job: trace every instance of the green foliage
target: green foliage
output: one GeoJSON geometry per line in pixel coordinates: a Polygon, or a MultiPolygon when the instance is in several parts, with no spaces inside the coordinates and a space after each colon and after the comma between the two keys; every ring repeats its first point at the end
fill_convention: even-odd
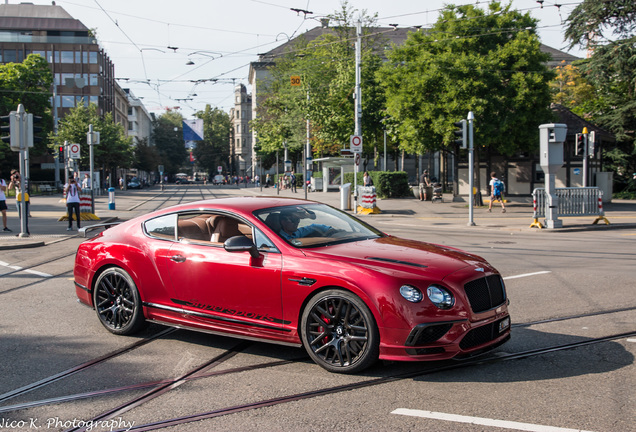
{"type": "Polygon", "coordinates": [[[465,117],[470,110],[475,114],[475,141],[477,146],[488,147],[503,154],[512,154],[519,151],[534,149],[538,142],[538,125],[552,119],[548,81],[554,76],[545,65],[549,57],[540,51],[540,44],[536,31],[536,20],[496,1],[489,3],[487,12],[470,5],[456,7],[451,5],[442,11],[437,22],[430,31],[410,33],[404,45],[396,48],[389,54],[389,61],[380,69],[379,76],[386,93],[388,114],[394,119],[394,132],[400,137],[401,147],[410,153],[420,154],[445,148],[454,151],[453,123],[465,117]]]}
{"type": "MultiPolygon", "coordinates": [[[[30,54],[22,63],[14,63],[0,64],[0,115],[5,116],[16,110],[19,104],[23,105],[27,113],[42,117],[42,121],[39,125],[43,130],[40,136],[45,137],[52,127],[52,114],[49,99],[51,95],[50,90],[53,78],[47,62],[39,55],[30,54]]],[[[18,166],[18,153],[10,150],[9,144],[0,141],[0,168],[4,173],[18,166]]],[[[31,155],[39,155],[45,153],[47,149],[47,144],[43,141],[39,143],[34,143],[34,148],[30,149],[31,155]]]]}
{"type": "MultiPolygon", "coordinates": [[[[257,119],[252,121],[252,126],[257,133],[259,142],[265,150],[270,152],[287,146],[293,164],[302,157],[302,150],[306,143],[306,120],[310,118],[311,130],[311,146],[315,156],[336,155],[343,148],[348,146],[349,138],[354,132],[355,49],[352,42],[356,38],[354,25],[352,21],[353,12],[345,1],[340,11],[329,17],[335,25],[334,30],[308,43],[302,36],[297,38],[290,53],[276,60],[276,65],[270,69],[271,79],[259,83],[259,105],[257,119]],[[302,85],[294,88],[290,84],[290,76],[300,76],[302,85]]],[[[382,62],[372,49],[383,44],[385,38],[369,35],[368,26],[374,22],[374,18],[362,15],[364,21],[362,55],[362,79],[364,88],[363,121],[362,128],[366,151],[371,153],[372,145],[382,131],[381,116],[385,96],[377,84],[376,72],[382,62]]]]}
{"type": "MultiPolygon", "coordinates": [[[[391,198],[414,197],[408,182],[408,173],[401,171],[394,171],[390,172],[382,171],[370,171],[369,173],[376,189],[376,193],[379,198],[391,198]]],[[[354,184],[354,173],[344,173],[344,184],[349,183],[354,184]]],[[[362,186],[363,177],[363,173],[358,173],[357,180],[358,180],[357,184],[362,186]]]]}
{"type": "Polygon", "coordinates": [[[133,167],[139,170],[150,172],[156,171],[160,160],[156,147],[150,146],[147,139],[145,138],[135,146],[134,150],[133,167]]]}
{"type": "Polygon", "coordinates": [[[210,105],[206,105],[205,110],[197,112],[196,117],[202,119],[204,124],[204,140],[198,142],[193,152],[199,170],[207,171],[210,174],[217,174],[217,166],[222,166],[225,172],[229,171],[228,160],[229,162],[229,138],[231,126],[229,115],[220,109],[215,107],[213,110],[210,105]]]}
{"type": "Polygon", "coordinates": [[[594,114],[595,121],[602,127],[613,133],[617,140],[616,148],[605,153],[606,158],[605,162],[615,172],[618,185],[628,185],[631,181],[631,175],[636,169],[636,3],[630,0],[599,1],[595,0],[585,0],[573,10],[568,19],[565,36],[571,47],[579,45],[591,51],[591,56],[580,64],[581,71],[584,76],[596,90],[596,98],[602,102],[594,114]]]}
{"type": "Polygon", "coordinates": [[[131,167],[133,156],[132,139],[126,136],[123,126],[113,121],[112,114],[108,113],[102,117],[98,113],[98,109],[95,104],[81,105],[71,109],[69,113],[58,122],[58,135],[51,133],[48,137],[52,144],[52,150],[55,151],[56,146],[63,145],[65,141],[80,144],[80,152],[81,158],[79,163],[80,169],[85,170],[89,169],[90,163],[90,150],[87,141],[87,136],[89,125],[93,124],[93,130],[100,133],[100,144],[93,146],[95,167],[101,167],[111,170],[117,167],[131,167]]]}
{"type": "Polygon", "coordinates": [[[160,159],[160,163],[164,165],[164,175],[173,176],[181,170],[188,160],[188,154],[185,148],[183,138],[183,118],[180,113],[173,111],[168,111],[153,121],[153,136],[155,145],[160,159]]]}

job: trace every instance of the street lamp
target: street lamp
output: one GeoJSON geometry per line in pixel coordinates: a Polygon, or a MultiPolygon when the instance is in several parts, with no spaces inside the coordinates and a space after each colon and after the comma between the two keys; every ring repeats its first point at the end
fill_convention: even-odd
{"type": "MultiPolygon", "coordinates": [[[[189,53],[188,56],[195,55],[202,55],[211,58],[210,62],[211,61],[219,58],[222,57],[222,54],[218,52],[208,51],[194,51],[196,52],[189,53]]],[[[189,59],[186,63],[186,65],[195,65],[195,64],[192,59],[189,59]]]]}

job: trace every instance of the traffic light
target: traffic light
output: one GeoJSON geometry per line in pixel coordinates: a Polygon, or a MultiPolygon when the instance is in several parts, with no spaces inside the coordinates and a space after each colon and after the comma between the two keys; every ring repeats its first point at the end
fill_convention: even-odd
{"type": "Polygon", "coordinates": [[[0,123],[2,123],[0,130],[3,132],[7,132],[10,134],[8,136],[4,136],[1,138],[3,142],[9,143],[12,150],[18,149],[18,151],[20,147],[19,136],[19,126],[17,112],[13,111],[7,116],[0,116],[0,123]]]}
{"type": "Polygon", "coordinates": [[[467,148],[467,122],[464,118],[460,121],[454,123],[455,126],[461,128],[461,129],[454,131],[454,135],[459,138],[454,140],[454,143],[459,145],[463,148],[467,148]]]}
{"type": "Polygon", "coordinates": [[[32,114],[27,114],[27,147],[33,147],[33,142],[42,142],[42,137],[35,135],[43,130],[40,126],[34,126],[34,124],[38,124],[42,122],[42,116],[36,116],[32,114]]]}
{"type": "Polygon", "coordinates": [[[580,156],[584,155],[584,138],[583,134],[579,133],[578,132],[575,136],[575,155],[580,155],[580,156]]]}
{"type": "Polygon", "coordinates": [[[58,146],[58,160],[60,164],[64,164],[65,160],[64,147],[65,146],[62,145],[58,146]]]}

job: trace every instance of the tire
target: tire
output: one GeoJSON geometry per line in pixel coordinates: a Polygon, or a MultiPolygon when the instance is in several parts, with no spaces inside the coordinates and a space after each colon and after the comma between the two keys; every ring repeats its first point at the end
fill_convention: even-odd
{"type": "Polygon", "coordinates": [[[369,367],[377,361],[379,353],[379,332],[372,314],[364,302],[356,296],[344,290],[333,289],[319,293],[310,299],[302,314],[300,331],[304,346],[313,361],[330,372],[343,373],[357,373],[369,367]]]}
{"type": "Polygon", "coordinates": [[[101,324],[113,334],[122,335],[131,335],[142,329],[146,324],[138,291],[134,281],[128,273],[119,267],[110,267],[100,274],[94,287],[93,298],[96,311],[101,324]]]}

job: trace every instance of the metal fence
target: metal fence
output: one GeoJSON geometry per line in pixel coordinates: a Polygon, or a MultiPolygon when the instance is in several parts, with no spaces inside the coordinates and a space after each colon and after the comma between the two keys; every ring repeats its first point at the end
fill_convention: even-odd
{"type": "MultiPolygon", "coordinates": [[[[602,190],[596,187],[572,187],[570,188],[556,188],[555,191],[558,203],[557,208],[557,217],[586,216],[597,216],[592,224],[597,224],[599,220],[603,220],[607,225],[610,222],[605,218],[602,201],[603,194],[602,190]]],[[[533,192],[534,221],[530,226],[540,228],[544,227],[538,221],[539,218],[546,217],[547,211],[549,204],[548,195],[545,188],[536,188],[533,192]]]]}

